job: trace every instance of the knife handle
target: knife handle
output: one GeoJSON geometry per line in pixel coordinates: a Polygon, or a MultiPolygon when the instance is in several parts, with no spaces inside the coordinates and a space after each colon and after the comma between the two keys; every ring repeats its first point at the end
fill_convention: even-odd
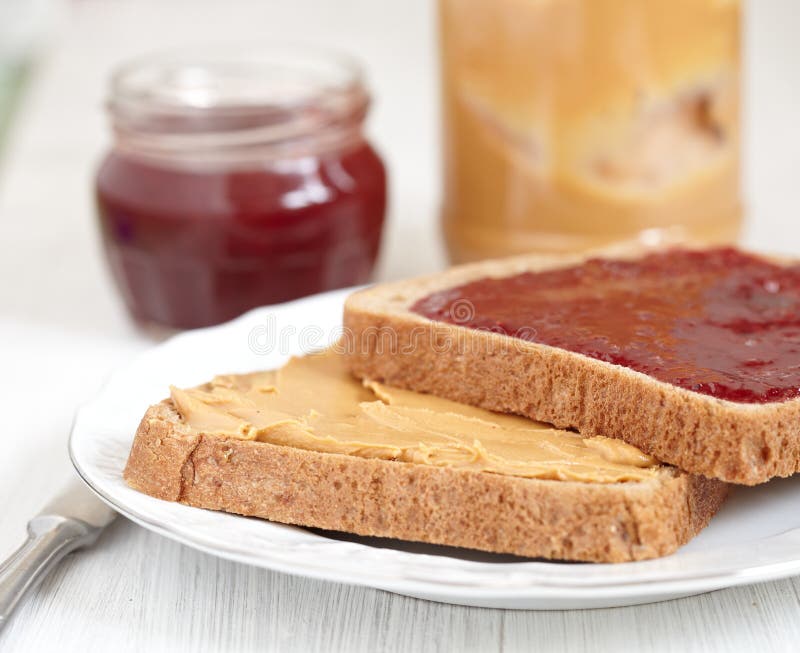
{"type": "Polygon", "coordinates": [[[28,524],[28,539],[7,560],[0,565],[0,628],[4,625],[13,610],[27,592],[32,589],[52,570],[65,555],[78,548],[93,543],[100,532],[79,520],[56,515],[41,515],[32,519],[28,524]]]}

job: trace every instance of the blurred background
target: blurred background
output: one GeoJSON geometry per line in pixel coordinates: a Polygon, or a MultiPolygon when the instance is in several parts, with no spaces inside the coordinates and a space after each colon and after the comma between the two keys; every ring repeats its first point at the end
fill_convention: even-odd
{"type": "MultiPolygon", "coordinates": [[[[367,121],[368,136],[389,170],[389,210],[377,278],[396,278],[440,269],[446,261],[439,225],[442,185],[440,105],[436,4],[433,0],[387,3],[354,0],[273,2],[237,2],[3,0],[0,10],[0,234],[6,245],[0,264],[4,282],[2,313],[45,323],[57,315],[60,324],[124,332],[132,329],[105,268],[96,229],[93,189],[95,171],[112,138],[104,108],[110,71],[121,62],[158,49],[214,43],[296,41],[322,44],[349,52],[363,62],[373,102],[367,121]],[[413,256],[402,245],[413,241],[413,256]],[[45,287],[51,290],[46,299],[40,296],[45,287]]],[[[755,247],[791,253],[798,249],[796,172],[800,167],[800,130],[795,123],[800,107],[800,90],[796,80],[800,51],[796,38],[800,9],[793,0],[774,0],[768,3],[749,2],[743,13],[743,197],[746,216],[744,242],[755,247]]]]}

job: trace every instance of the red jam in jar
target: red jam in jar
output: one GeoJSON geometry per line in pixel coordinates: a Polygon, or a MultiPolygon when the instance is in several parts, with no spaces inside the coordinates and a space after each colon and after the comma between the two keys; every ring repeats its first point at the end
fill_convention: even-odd
{"type": "Polygon", "coordinates": [[[121,68],[113,78],[109,107],[117,140],[98,170],[96,193],[102,237],[112,272],[130,312],[137,320],[188,329],[227,321],[251,308],[368,281],[378,252],[386,204],[386,174],[381,160],[362,135],[369,100],[356,65],[343,57],[280,51],[158,56],[121,68]]]}

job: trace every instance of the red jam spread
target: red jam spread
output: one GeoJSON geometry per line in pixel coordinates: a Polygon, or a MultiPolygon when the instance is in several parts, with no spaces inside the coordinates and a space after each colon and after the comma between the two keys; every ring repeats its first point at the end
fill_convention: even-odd
{"type": "Polygon", "coordinates": [[[800,265],[781,266],[730,248],[700,251],[673,250],[630,261],[594,259],[576,267],[540,272],[528,272],[505,278],[486,278],[429,295],[415,303],[411,310],[430,319],[495,332],[556,347],[629,368],[673,385],[717,398],[744,403],[778,402],[800,396],[800,265]]]}
{"type": "Polygon", "coordinates": [[[204,172],[152,166],[113,151],[104,162],[98,174],[97,197],[102,235],[113,273],[134,317],[180,328],[197,327],[226,321],[256,306],[280,302],[331,289],[368,282],[378,250],[386,200],[384,166],[369,145],[363,144],[347,152],[288,159],[273,167],[204,172]]]}

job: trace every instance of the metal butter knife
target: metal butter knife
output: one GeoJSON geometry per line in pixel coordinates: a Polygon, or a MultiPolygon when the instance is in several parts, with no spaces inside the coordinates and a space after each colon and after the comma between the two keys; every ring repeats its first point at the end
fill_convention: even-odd
{"type": "Polygon", "coordinates": [[[116,513],[99,499],[80,480],[76,479],[70,483],[35,517],[28,522],[28,538],[24,544],[0,565],[0,629],[26,593],[32,589],[61,561],[64,556],[78,548],[91,545],[95,542],[103,528],[113,521],[116,513]]]}

